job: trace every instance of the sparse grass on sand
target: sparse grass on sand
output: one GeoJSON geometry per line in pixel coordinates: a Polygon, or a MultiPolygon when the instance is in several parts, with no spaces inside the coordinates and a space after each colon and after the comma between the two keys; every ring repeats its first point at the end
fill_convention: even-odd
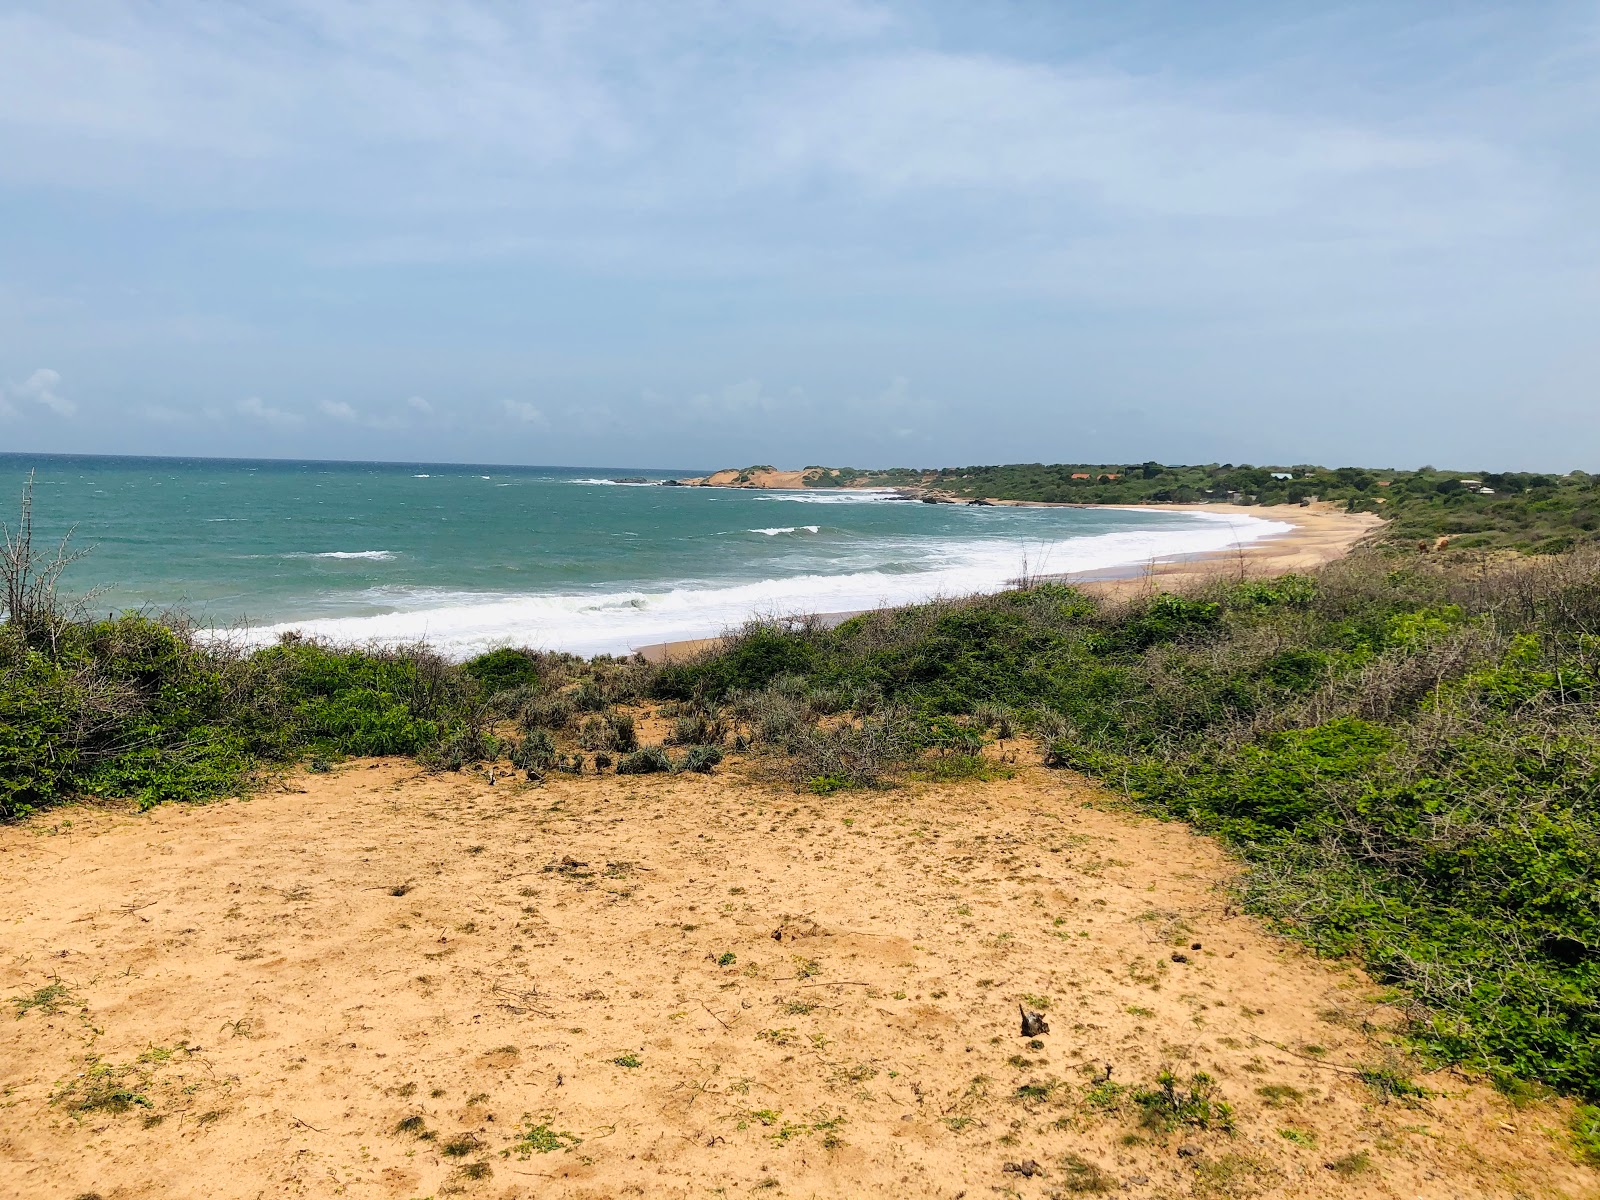
{"type": "MultiPolygon", "coordinates": [[[[1013,742],[1010,762],[941,782],[819,796],[749,778],[737,757],[713,775],[553,776],[540,787],[472,771],[432,776],[399,759],[339,763],[243,801],[148,811],[72,809],[71,820],[0,827],[0,903],[9,918],[0,978],[4,1134],[0,1190],[6,1196],[415,1196],[1028,1195],[1435,1197],[1592,1196],[1600,1179],[1563,1135],[1571,1116],[1560,1104],[1512,1102],[1455,1076],[1422,1076],[1382,1032],[1397,1021],[1364,977],[1272,938],[1216,888],[1232,871],[1215,844],[1176,825],[1131,816],[1013,742]],[[1020,1036],[1018,1005],[1047,1016],[1048,1033],[1020,1036]]],[[[639,737],[658,742],[666,719],[639,717],[639,737]]]]}

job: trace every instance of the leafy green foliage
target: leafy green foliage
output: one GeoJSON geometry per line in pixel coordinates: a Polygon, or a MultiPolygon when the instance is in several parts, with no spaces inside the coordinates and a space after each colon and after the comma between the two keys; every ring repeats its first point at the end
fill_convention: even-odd
{"type": "Polygon", "coordinates": [[[540,680],[539,668],[535,657],[525,650],[503,647],[486,653],[464,663],[464,671],[479,683],[487,694],[493,695],[525,687],[537,687],[540,680]]]}
{"type": "Polygon", "coordinates": [[[515,1153],[524,1160],[534,1153],[545,1154],[557,1151],[568,1151],[581,1143],[583,1139],[567,1131],[554,1129],[546,1122],[526,1125],[520,1136],[507,1153],[515,1153]]]}
{"type": "Polygon", "coordinates": [[[1228,1103],[1217,1098],[1217,1090],[1214,1080],[1204,1072],[1194,1073],[1187,1082],[1182,1082],[1169,1069],[1159,1072],[1155,1087],[1137,1089],[1132,1098],[1142,1111],[1142,1124],[1158,1132],[1167,1132],[1182,1126],[1227,1130],[1232,1127],[1232,1108],[1228,1103]]]}

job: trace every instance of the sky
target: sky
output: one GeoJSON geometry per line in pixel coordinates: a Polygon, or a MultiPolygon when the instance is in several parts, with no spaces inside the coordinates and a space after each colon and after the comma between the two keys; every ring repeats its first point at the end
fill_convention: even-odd
{"type": "Polygon", "coordinates": [[[710,468],[737,464],[955,465],[1016,461],[1300,463],[1600,471],[1600,3],[1075,2],[874,3],[869,0],[541,0],[10,1],[0,8],[0,450],[710,468]]]}

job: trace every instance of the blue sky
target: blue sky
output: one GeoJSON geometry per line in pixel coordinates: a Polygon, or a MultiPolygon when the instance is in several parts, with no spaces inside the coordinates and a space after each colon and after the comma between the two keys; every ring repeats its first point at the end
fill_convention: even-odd
{"type": "Polygon", "coordinates": [[[0,449],[680,466],[1095,461],[1261,461],[1600,469],[1600,3],[872,3],[867,0],[493,3],[435,0],[12,2],[0,10],[0,449]]]}

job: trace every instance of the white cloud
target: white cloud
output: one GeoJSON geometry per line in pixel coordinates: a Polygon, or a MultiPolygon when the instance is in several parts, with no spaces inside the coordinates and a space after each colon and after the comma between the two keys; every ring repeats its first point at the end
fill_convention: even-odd
{"type": "Polygon", "coordinates": [[[303,416],[267,405],[258,397],[249,397],[239,402],[237,408],[242,415],[279,429],[292,429],[303,425],[305,421],[303,416]]]}
{"type": "Polygon", "coordinates": [[[78,409],[76,403],[60,393],[61,375],[51,368],[38,368],[21,382],[0,390],[0,412],[10,416],[18,415],[18,407],[9,401],[18,401],[41,406],[62,417],[73,417],[78,409]]]}
{"type": "Polygon", "coordinates": [[[1045,65],[978,54],[917,51],[869,57],[818,72],[797,87],[770,97],[761,108],[746,171],[796,184],[819,174],[848,178],[885,202],[906,193],[974,194],[990,205],[996,196],[1049,196],[1086,208],[1122,213],[1250,219],[1315,201],[1327,216],[1339,211],[1347,219],[1442,199],[1427,183],[1443,174],[1469,193],[1452,197],[1456,209],[1488,188],[1492,209],[1518,190],[1505,181],[1506,157],[1469,138],[1408,136],[1368,125],[1263,110],[1169,80],[1072,65],[1045,65]],[[1329,204],[1329,189],[1344,189],[1344,204],[1329,204]],[[1360,191],[1368,180],[1383,181],[1376,195],[1360,191]]]}
{"type": "Polygon", "coordinates": [[[543,411],[533,404],[523,401],[508,400],[502,400],[502,407],[507,416],[524,424],[539,428],[548,428],[549,422],[543,411]]]}
{"type": "Polygon", "coordinates": [[[406,406],[413,411],[424,416],[431,416],[434,410],[430,402],[420,395],[413,395],[407,399],[406,406]]]}
{"type": "Polygon", "coordinates": [[[336,420],[348,423],[357,423],[360,419],[355,409],[347,403],[342,401],[322,401],[319,405],[320,410],[326,415],[336,420]]]}

